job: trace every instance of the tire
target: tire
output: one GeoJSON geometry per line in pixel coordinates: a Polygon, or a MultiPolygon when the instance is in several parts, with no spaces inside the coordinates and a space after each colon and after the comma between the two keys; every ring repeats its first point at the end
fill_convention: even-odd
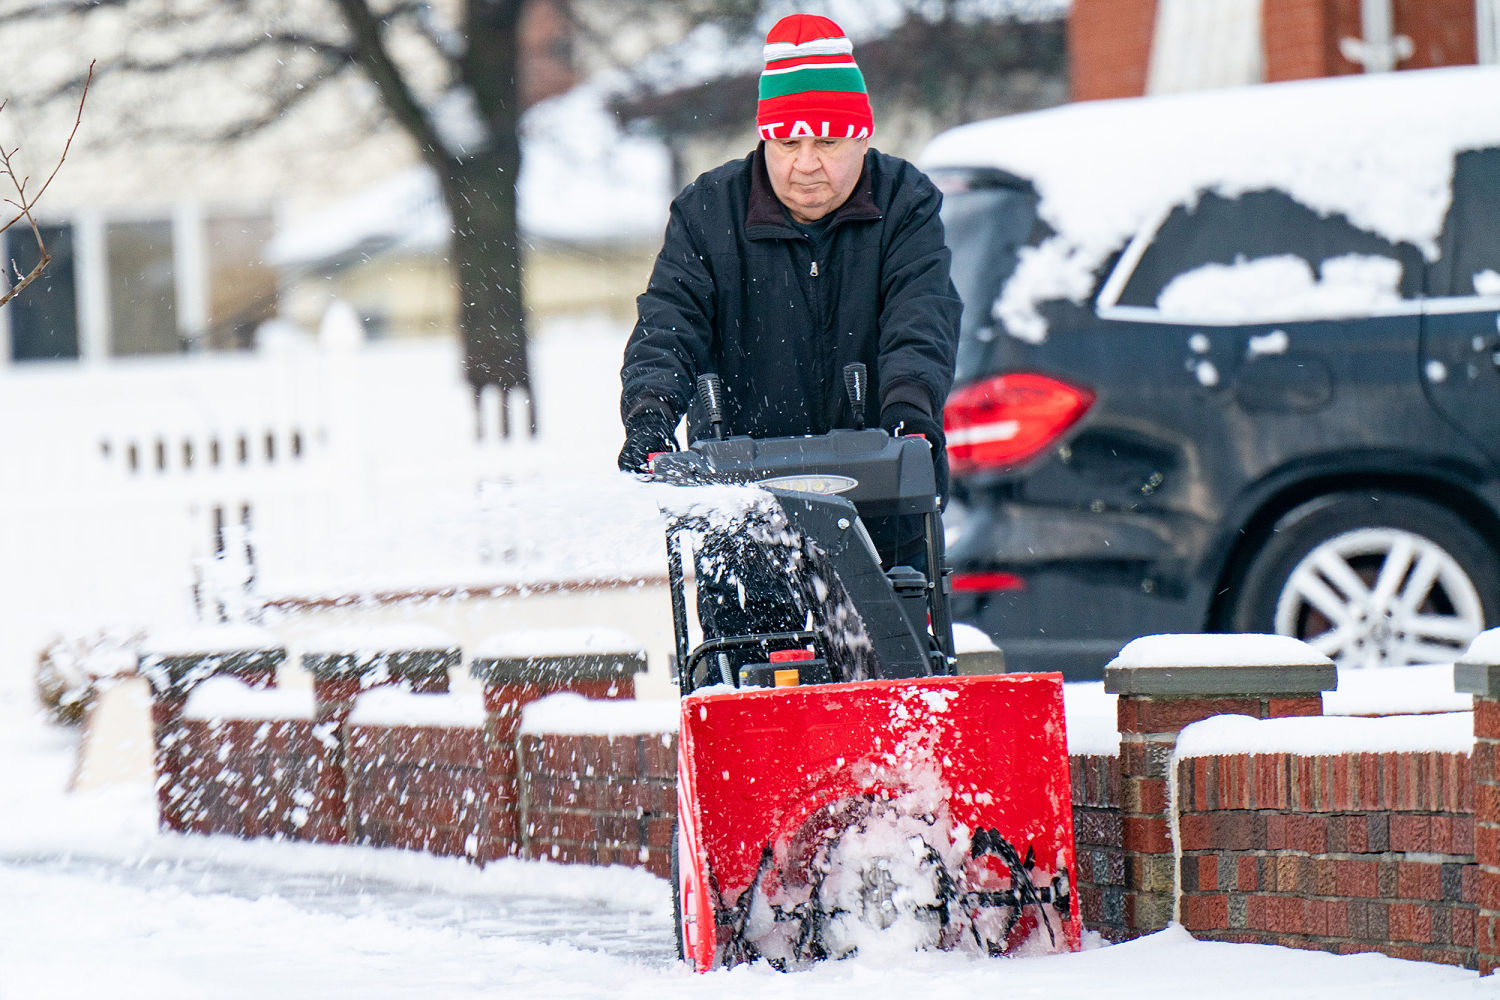
{"type": "Polygon", "coordinates": [[[1495,550],[1477,531],[1448,508],[1410,495],[1362,492],[1329,494],[1296,507],[1281,518],[1250,555],[1231,603],[1231,631],[1277,633],[1301,638],[1345,669],[1453,662],[1488,623],[1495,621],[1500,598],[1500,570],[1495,550]]]}

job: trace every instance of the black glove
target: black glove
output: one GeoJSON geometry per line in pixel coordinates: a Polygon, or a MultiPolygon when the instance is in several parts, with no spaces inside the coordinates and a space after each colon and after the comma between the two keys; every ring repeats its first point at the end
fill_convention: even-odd
{"type": "Polygon", "coordinates": [[[923,409],[908,402],[891,402],[884,406],[881,412],[881,426],[893,436],[920,435],[925,437],[931,446],[937,494],[941,498],[940,504],[945,506],[949,487],[949,474],[945,436],[941,422],[923,409]]]}
{"type": "Polygon", "coordinates": [[[649,457],[654,453],[676,451],[674,433],[676,420],[663,411],[653,408],[646,408],[631,416],[626,423],[625,441],[618,457],[618,466],[621,471],[642,473],[649,472],[649,457]]]}

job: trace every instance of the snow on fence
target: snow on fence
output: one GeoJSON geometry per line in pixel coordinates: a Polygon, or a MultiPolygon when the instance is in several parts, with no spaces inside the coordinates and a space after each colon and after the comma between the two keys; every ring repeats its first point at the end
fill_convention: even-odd
{"type": "MultiPolygon", "coordinates": [[[[355,592],[392,582],[395,589],[600,574],[655,558],[661,543],[648,532],[624,533],[623,504],[557,478],[558,447],[567,444],[573,475],[613,473],[613,393],[593,369],[573,379],[580,392],[542,414],[544,438],[500,437],[500,400],[492,390],[477,403],[462,373],[458,347],[447,340],[360,345],[345,327],[358,321],[334,309],[318,342],[280,337],[258,352],[0,366],[0,672],[30,672],[39,651],[56,636],[74,638],[121,626],[137,631],[169,624],[253,617],[265,597],[355,592]]],[[[535,378],[576,365],[578,355],[618,356],[615,332],[585,329],[533,342],[535,378]]],[[[512,427],[528,426],[531,401],[512,393],[509,403],[512,427]]]]}

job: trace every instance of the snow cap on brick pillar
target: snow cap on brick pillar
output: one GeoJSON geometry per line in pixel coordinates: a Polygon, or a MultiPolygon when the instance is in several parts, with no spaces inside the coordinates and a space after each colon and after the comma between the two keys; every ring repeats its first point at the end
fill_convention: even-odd
{"type": "Polygon", "coordinates": [[[647,663],[643,648],[628,636],[609,628],[540,629],[501,633],[485,639],[474,650],[469,673],[483,685],[488,751],[486,767],[500,802],[490,810],[490,842],[500,855],[519,852],[523,833],[520,822],[517,744],[524,706],[548,694],[567,691],[598,699],[634,698],[634,675],[645,671],[647,663]]]}
{"type": "Polygon", "coordinates": [[[852,43],[836,23],[825,17],[797,13],[781,18],[768,33],[764,49],[765,68],[760,78],[757,124],[762,139],[779,139],[807,137],[840,138],[868,138],[875,128],[864,79],[854,58],[852,43]]]}
{"type": "Polygon", "coordinates": [[[1482,976],[1500,968],[1500,768],[1497,764],[1497,755],[1500,751],[1500,629],[1490,629],[1476,637],[1454,667],[1455,691],[1474,695],[1473,727],[1475,751],[1471,756],[1475,807],[1475,859],[1480,869],[1476,940],[1478,968],[1482,976]]]}
{"type": "Polygon", "coordinates": [[[1151,635],[1130,642],[1105,668],[1105,691],[1122,696],[1119,721],[1122,732],[1177,732],[1190,723],[1218,714],[1242,714],[1263,718],[1321,714],[1321,693],[1337,686],[1336,668],[1330,659],[1299,640],[1287,636],[1248,634],[1151,635]]]}
{"type": "Polygon", "coordinates": [[[1122,842],[1126,873],[1124,898],[1126,927],[1135,934],[1159,930],[1172,919],[1175,887],[1175,852],[1168,803],[1169,768],[1179,732],[1187,725],[1216,715],[1237,714],[1260,718],[1321,714],[1321,693],[1336,688],[1337,676],[1333,662],[1295,638],[1270,635],[1159,635],[1133,640],[1105,667],[1105,691],[1117,694],[1120,753],[1122,842]]]}

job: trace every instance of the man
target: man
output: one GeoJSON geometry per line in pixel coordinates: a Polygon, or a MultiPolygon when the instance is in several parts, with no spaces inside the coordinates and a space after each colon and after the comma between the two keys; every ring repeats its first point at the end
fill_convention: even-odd
{"type": "MultiPolygon", "coordinates": [[[[874,124],[862,76],[843,31],[828,18],[799,14],[780,19],[767,36],[757,116],[761,142],[749,156],[701,175],[673,201],[663,246],[645,292],[638,299],[638,321],[625,348],[620,408],[627,436],[617,462],[623,471],[645,471],[652,453],[675,450],[675,427],[687,415],[690,441],[707,436],[706,418],[692,404],[696,376],[713,371],[722,379],[725,424],[732,433],[760,437],[814,434],[856,425],[841,373],[849,362],[863,362],[870,380],[863,425],[925,436],[933,449],[939,496],[949,488],[941,409],[952,384],[961,304],[949,276],[950,259],[938,213],[942,197],[926,176],[909,163],[868,148],[874,124]]],[[[699,617],[706,634],[719,636],[799,630],[806,625],[807,603],[789,592],[774,560],[736,549],[740,540],[718,540],[724,550],[699,553],[699,617]]],[[[887,564],[914,560],[920,527],[892,522],[866,523],[887,564]]]]}
{"type": "Polygon", "coordinates": [[[961,304],[949,276],[950,258],[938,213],[942,197],[925,175],[905,161],[869,148],[874,123],[862,76],[843,31],[828,18],[797,13],[779,20],[767,36],[757,116],[761,142],[751,155],[701,175],[673,201],[664,241],[623,357],[621,409],[627,435],[617,463],[623,471],[644,471],[651,453],[675,450],[675,425],[687,415],[690,441],[706,435],[703,415],[689,411],[696,375],[714,371],[723,379],[725,420],[732,433],[761,437],[820,433],[856,424],[842,383],[845,364],[864,362],[871,383],[864,423],[896,433],[924,435],[933,447],[940,495],[946,496],[948,481],[941,412],[952,383],[961,304]]]}

